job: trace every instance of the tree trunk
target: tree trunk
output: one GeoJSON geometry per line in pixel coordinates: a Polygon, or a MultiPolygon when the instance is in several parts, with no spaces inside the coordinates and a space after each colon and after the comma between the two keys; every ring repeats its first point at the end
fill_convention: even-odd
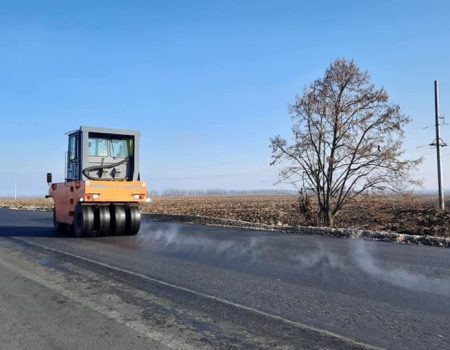
{"type": "Polygon", "coordinates": [[[319,218],[321,222],[321,226],[322,225],[326,227],[333,227],[334,225],[334,217],[329,207],[321,207],[320,210],[319,214],[319,218]]]}

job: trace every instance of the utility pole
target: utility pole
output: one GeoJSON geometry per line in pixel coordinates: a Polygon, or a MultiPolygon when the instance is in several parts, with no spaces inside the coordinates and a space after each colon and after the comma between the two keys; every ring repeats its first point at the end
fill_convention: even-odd
{"type": "Polygon", "coordinates": [[[439,209],[443,211],[445,207],[444,202],[444,196],[442,182],[442,171],[441,160],[440,147],[446,145],[442,142],[441,144],[440,133],[440,127],[439,104],[439,84],[437,80],[434,81],[435,103],[435,118],[436,138],[435,143],[437,155],[437,161],[438,181],[439,203],[439,209]]]}

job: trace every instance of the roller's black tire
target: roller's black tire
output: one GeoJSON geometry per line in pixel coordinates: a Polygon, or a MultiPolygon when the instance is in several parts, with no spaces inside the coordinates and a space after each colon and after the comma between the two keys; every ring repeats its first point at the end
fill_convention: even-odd
{"type": "Polygon", "coordinates": [[[109,207],[105,206],[99,206],[95,212],[95,222],[96,220],[95,229],[96,231],[98,236],[109,235],[110,233],[110,229],[111,217],[109,207]]]}
{"type": "Polygon", "coordinates": [[[141,221],[141,215],[138,206],[132,206],[127,208],[126,213],[127,211],[127,216],[125,232],[126,235],[135,235],[139,232],[141,221]]]}
{"type": "Polygon", "coordinates": [[[110,228],[110,233],[113,235],[122,235],[125,233],[126,223],[126,212],[124,207],[119,205],[111,205],[110,210],[111,223],[110,228]]]}
{"type": "Polygon", "coordinates": [[[53,223],[55,232],[60,233],[62,233],[66,231],[68,226],[67,224],[59,222],[56,220],[56,216],[55,209],[53,209],[53,223]]]}
{"type": "Polygon", "coordinates": [[[74,219],[73,228],[75,236],[80,237],[89,236],[93,236],[94,224],[94,209],[90,206],[83,206],[79,204],[75,207],[74,215],[74,219]]]}

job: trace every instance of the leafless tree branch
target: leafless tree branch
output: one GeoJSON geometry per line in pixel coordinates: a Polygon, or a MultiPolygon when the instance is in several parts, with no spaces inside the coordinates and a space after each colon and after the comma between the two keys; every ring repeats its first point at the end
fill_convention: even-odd
{"type": "Polygon", "coordinates": [[[272,164],[286,164],[280,173],[280,178],[296,184],[302,184],[303,188],[316,196],[319,208],[319,222],[324,225],[333,225],[334,217],[352,200],[362,194],[372,191],[398,191],[407,183],[416,184],[408,176],[409,172],[417,166],[421,159],[409,160],[403,159],[402,140],[405,125],[409,122],[409,118],[402,113],[399,106],[389,102],[388,93],[382,88],[378,89],[372,84],[369,74],[360,70],[354,62],[339,58],[329,66],[323,77],[305,88],[301,97],[297,96],[295,102],[289,109],[293,123],[292,132],[294,141],[290,144],[280,136],[271,139],[272,153],[272,164]]]}

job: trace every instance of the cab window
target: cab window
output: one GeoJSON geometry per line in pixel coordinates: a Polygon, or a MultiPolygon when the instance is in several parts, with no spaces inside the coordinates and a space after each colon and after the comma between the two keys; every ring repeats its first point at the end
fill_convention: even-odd
{"type": "Polygon", "coordinates": [[[78,135],[76,134],[74,135],[70,135],[69,138],[68,157],[70,161],[78,159],[78,135]]]}
{"type": "Polygon", "coordinates": [[[91,156],[95,156],[104,157],[108,156],[108,140],[104,138],[89,138],[88,143],[88,155],[91,156]]]}
{"type": "Polygon", "coordinates": [[[112,139],[111,142],[111,156],[115,158],[117,157],[121,158],[125,158],[131,155],[132,151],[132,147],[131,140],[127,139],[112,139]]]}

